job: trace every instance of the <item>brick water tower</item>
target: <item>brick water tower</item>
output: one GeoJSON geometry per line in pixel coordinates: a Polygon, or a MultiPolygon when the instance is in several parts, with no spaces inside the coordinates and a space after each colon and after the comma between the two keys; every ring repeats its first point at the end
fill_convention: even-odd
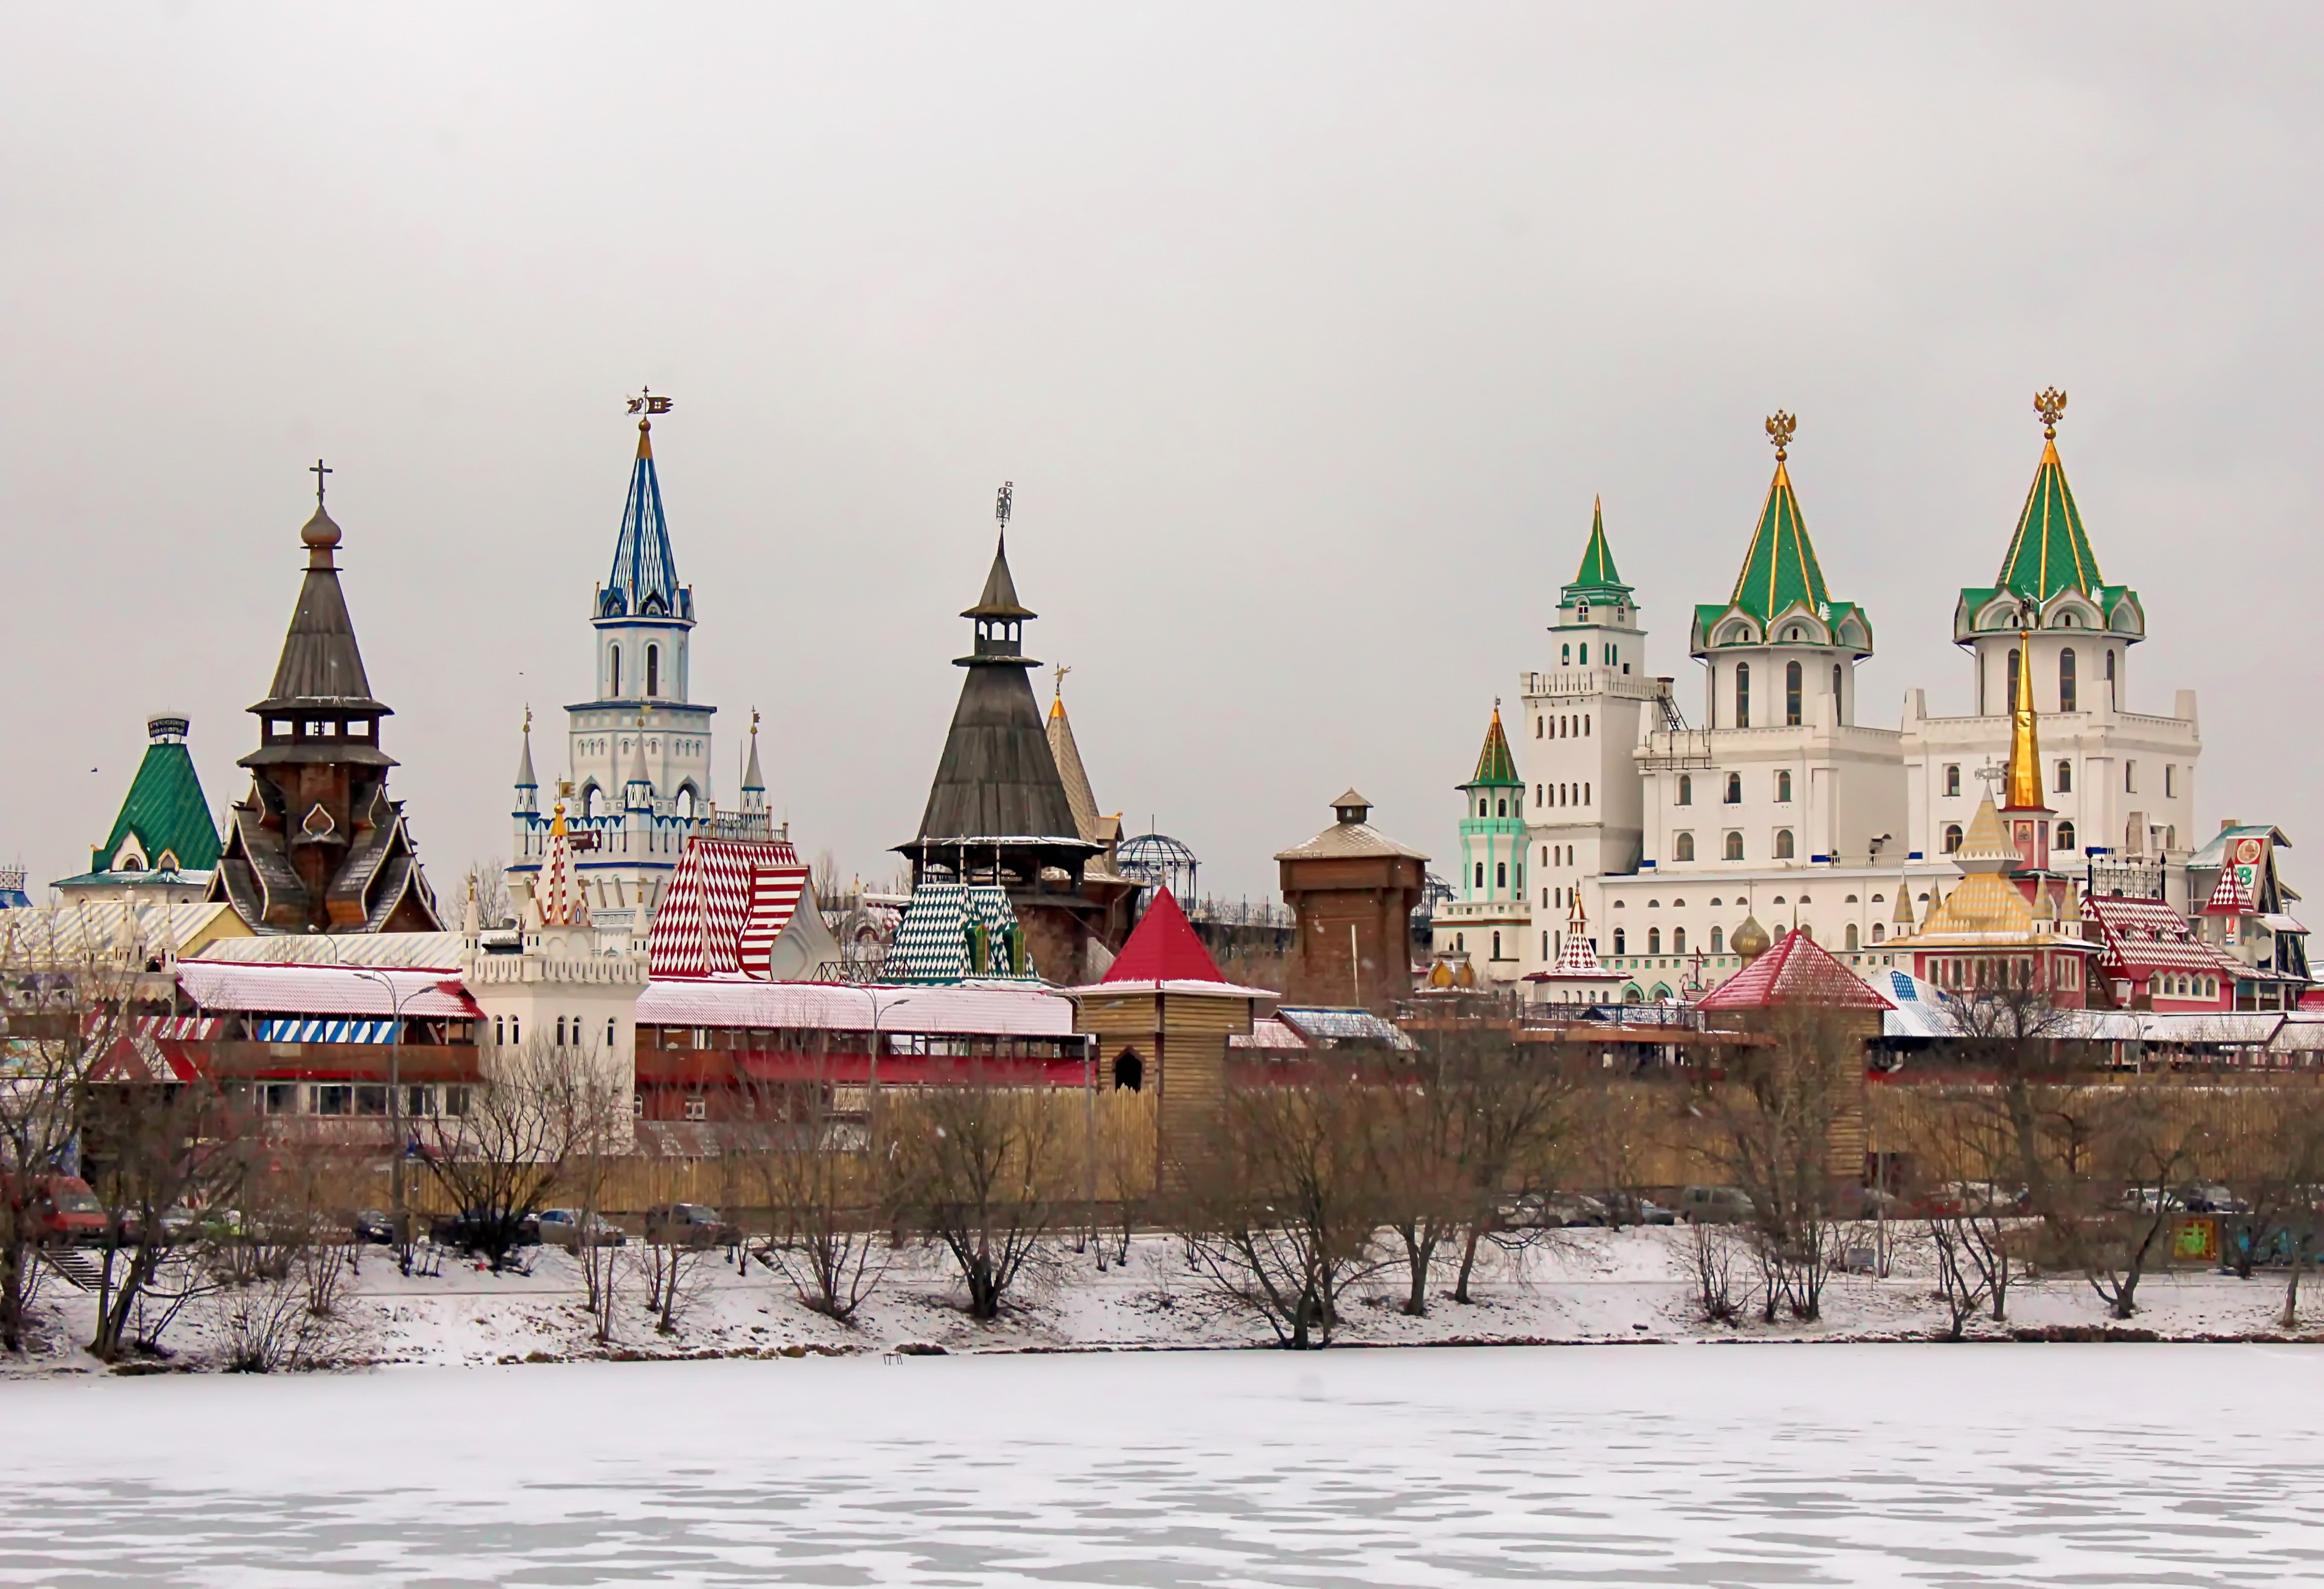
{"type": "Polygon", "coordinates": [[[1427,856],[1369,826],[1370,801],[1351,788],[1333,803],[1336,822],[1309,841],[1277,854],[1282,893],[1295,918],[1296,929],[1286,993],[1293,999],[1309,1002],[1383,1008],[1411,992],[1411,912],[1423,898],[1427,856]]]}

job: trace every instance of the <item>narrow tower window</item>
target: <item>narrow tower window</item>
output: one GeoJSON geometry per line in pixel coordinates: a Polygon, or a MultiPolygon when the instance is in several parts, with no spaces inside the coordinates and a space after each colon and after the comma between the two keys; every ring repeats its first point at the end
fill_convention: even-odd
{"type": "Polygon", "coordinates": [[[1730,772],[1727,779],[1725,803],[1733,804],[1740,804],[1742,799],[1741,780],[1739,773],[1730,772]]]}
{"type": "Polygon", "coordinates": [[[610,681],[609,698],[619,698],[622,688],[622,662],[621,649],[617,643],[609,647],[610,670],[610,681]]]}
{"type": "Polygon", "coordinates": [[[1834,663],[1832,670],[1832,697],[1834,705],[1833,718],[1835,724],[1844,724],[1846,720],[1844,712],[1843,670],[1841,664],[1834,663]]]}
{"type": "Polygon", "coordinates": [[[1738,662],[1735,670],[1735,725],[1738,729],[1750,727],[1750,670],[1748,662],[1738,662]]]}
{"type": "Polygon", "coordinates": [[[1786,663],[1785,673],[1785,725],[1800,725],[1803,718],[1803,668],[1797,661],[1786,663]]]}
{"type": "Polygon", "coordinates": [[[1681,773],[1677,781],[1676,805],[1690,806],[1692,802],[1692,783],[1691,775],[1681,773]]]}
{"type": "Polygon", "coordinates": [[[2078,708],[2077,670],[2075,651],[2070,647],[2061,650],[2059,661],[2059,686],[2060,711],[2066,713],[2075,712],[2078,708]]]}
{"type": "Polygon", "coordinates": [[[2055,790],[2061,793],[2072,792],[2072,764],[2070,761],[2061,759],[2056,764],[2055,790]]]}
{"type": "Polygon", "coordinates": [[[1787,828],[1777,830],[1775,841],[1775,856],[1779,859],[1791,859],[1794,857],[1794,843],[1793,831],[1787,828]]]}
{"type": "Polygon", "coordinates": [[[1776,776],[1776,789],[1775,798],[1778,803],[1789,803],[1793,799],[1793,778],[1790,770],[1781,770],[1776,776]]]}
{"type": "Polygon", "coordinates": [[[2014,712],[2017,695],[2021,658],[2019,649],[2012,647],[2007,654],[2006,703],[2005,711],[2014,712]]]}
{"type": "Polygon", "coordinates": [[[649,696],[659,695],[659,649],[658,645],[650,644],[646,649],[646,663],[645,693],[649,696]]]}

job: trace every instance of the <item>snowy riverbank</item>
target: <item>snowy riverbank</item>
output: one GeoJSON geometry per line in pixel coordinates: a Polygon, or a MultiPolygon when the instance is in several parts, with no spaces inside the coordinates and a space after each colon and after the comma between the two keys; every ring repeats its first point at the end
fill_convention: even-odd
{"type": "MultiPolygon", "coordinates": [[[[402,1278],[375,1248],[349,1283],[339,1359],[348,1363],[449,1365],[638,1357],[884,1353],[904,1346],[970,1353],[1237,1348],[1272,1344],[1263,1321],[1221,1310],[1168,1237],[1135,1242],[1128,1263],[1099,1270],[1095,1255],[1059,1247],[1044,1270],[1023,1282],[996,1323],[978,1323],[962,1310],[962,1293],[940,1252],[918,1247],[901,1252],[852,1326],[836,1323],[805,1307],[779,1276],[754,1262],[744,1274],[713,1252],[695,1264],[674,1332],[658,1331],[630,1248],[612,1343],[595,1341],[574,1259],[554,1249],[539,1252],[531,1274],[498,1274],[448,1262],[438,1276],[402,1278]]],[[[1337,1339],[1339,1345],[1663,1343],[1748,1340],[1926,1341],[1944,1326],[1925,1252],[1900,1242],[1890,1275],[1835,1274],[1819,1322],[1720,1326],[1702,1320],[1690,1278],[1686,1230],[1572,1231],[1498,1261],[1464,1305],[1450,1301],[1451,1265],[1442,1268],[1426,1317],[1403,1314],[1404,1273],[1394,1269],[1358,1289],[1337,1339]]],[[[2079,1276],[2024,1280],[2012,1289],[2007,1325],[1973,1324],[1976,1336],[2056,1338],[2098,1331],[2138,1339],[2278,1339],[2282,1276],[2265,1270],[2252,1280],[2184,1270],[2152,1273],[2141,1286],[2137,1318],[2116,1325],[2079,1276]]],[[[93,1299],[51,1277],[39,1299],[43,1348],[0,1374],[95,1372],[101,1369],[77,1348],[89,1335],[93,1299]]],[[[198,1303],[169,1331],[170,1368],[216,1368],[225,1357],[212,1310],[198,1303]]],[[[2298,1338],[2324,1340],[2323,1287],[2298,1338]]]]}

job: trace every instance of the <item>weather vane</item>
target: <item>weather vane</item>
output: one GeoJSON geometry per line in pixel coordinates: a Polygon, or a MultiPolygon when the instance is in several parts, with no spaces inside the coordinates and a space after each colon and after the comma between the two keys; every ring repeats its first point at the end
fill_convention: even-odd
{"type": "Polygon", "coordinates": [[[1775,448],[1778,461],[1782,463],[1787,457],[1787,448],[1796,430],[1796,418],[1789,412],[1779,411],[1766,420],[1766,430],[1775,448]]]}
{"type": "Polygon", "coordinates": [[[1991,786],[1999,786],[2007,776],[2007,770],[2004,765],[1988,759],[1985,764],[1975,770],[1974,776],[1991,786]]]}
{"type": "Polygon", "coordinates": [[[641,394],[628,400],[628,412],[632,414],[657,415],[669,411],[674,402],[670,397],[651,395],[650,387],[642,388],[641,394]]]}
{"type": "Polygon", "coordinates": [[[1056,697],[1061,700],[1063,679],[1073,670],[1071,666],[1060,663],[1054,668],[1056,697]]]}
{"type": "Polygon", "coordinates": [[[1013,502],[1013,481],[1005,481],[998,490],[996,503],[996,515],[1001,530],[1004,533],[1011,515],[1013,502]]]}
{"type": "Polygon", "coordinates": [[[2043,422],[2045,439],[2054,440],[2057,426],[2067,406],[2067,394],[2063,390],[2050,386],[2036,395],[2034,402],[2035,411],[2043,422]]]}
{"type": "Polygon", "coordinates": [[[316,474],[318,478],[317,497],[318,510],[322,508],[324,503],[326,482],[325,476],[336,471],[325,466],[322,459],[318,457],[317,464],[311,467],[309,472],[316,474]]]}

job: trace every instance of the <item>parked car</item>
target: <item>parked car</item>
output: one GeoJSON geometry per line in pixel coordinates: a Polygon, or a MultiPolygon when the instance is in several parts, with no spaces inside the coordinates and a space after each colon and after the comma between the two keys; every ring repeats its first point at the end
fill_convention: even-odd
{"type": "Polygon", "coordinates": [[[350,1223],[350,1233],[354,1242],[360,1244],[392,1245],[395,1240],[395,1225],[393,1216],[388,1213],[374,1209],[364,1209],[355,1214],[350,1223]]]}
{"type": "Polygon", "coordinates": [[[730,1245],[740,1240],[739,1229],[723,1220],[717,1208],[703,1205],[678,1203],[650,1207],[645,1215],[645,1238],[649,1243],[694,1246],[730,1245]]]}
{"type": "Polygon", "coordinates": [[[1729,1187],[1691,1186],[1683,1188],[1680,1194],[1677,1213],[1680,1219],[1691,1224],[1723,1224],[1746,1222],[1754,1216],[1757,1208],[1748,1195],[1739,1188],[1729,1187]]]}
{"type": "Polygon", "coordinates": [[[51,1243],[76,1243],[102,1242],[108,1227],[110,1217],[86,1181],[76,1176],[52,1175],[37,1178],[31,1210],[39,1237],[51,1243]]]}
{"type": "Polygon", "coordinates": [[[542,1209],[537,1219],[541,1243],[570,1249],[586,1246],[619,1246],[626,1243],[625,1233],[598,1215],[570,1208],[542,1209]]]}
{"type": "Polygon", "coordinates": [[[430,1223],[430,1238],[439,1245],[471,1252],[538,1245],[541,1240],[538,1217],[530,1214],[516,1215],[503,1209],[481,1209],[438,1216],[430,1223]]]}
{"type": "MultiPolygon", "coordinates": [[[[186,1204],[176,1204],[164,1210],[158,1217],[161,1245],[173,1244],[198,1233],[200,1227],[200,1216],[186,1204]]],[[[144,1220],[142,1212],[134,1207],[117,1210],[118,1240],[124,1246],[139,1244],[143,1242],[144,1220]]]]}
{"type": "Polygon", "coordinates": [[[2228,1187],[2215,1184],[2202,1184],[2188,1187],[2181,1195],[2181,1201],[2188,1212],[2218,1215],[2234,1215],[2249,1212],[2248,1205],[2228,1187]]]}
{"type": "Polygon", "coordinates": [[[1600,1205],[1600,1216],[1591,1223],[1618,1227],[1625,1225],[1673,1225],[1678,1217],[1674,1210],[1640,1195],[1624,1192],[1607,1192],[1591,1199],[1600,1205]]]}
{"type": "Polygon", "coordinates": [[[2177,1192],[2158,1192],[2155,1188],[2147,1187],[2134,1187],[2126,1190],[2117,1200],[2116,1206],[2123,1211],[2143,1215],[2181,1211],[2185,1205],[2177,1192]]]}

